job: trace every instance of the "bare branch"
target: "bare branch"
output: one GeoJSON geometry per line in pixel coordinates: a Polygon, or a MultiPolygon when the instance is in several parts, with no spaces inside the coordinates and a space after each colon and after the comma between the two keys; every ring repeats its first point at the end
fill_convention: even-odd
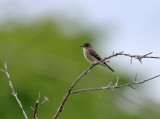
{"type": "Polygon", "coordinates": [[[132,64],[132,56],[130,59],[130,64],[132,64]]]}
{"type": "Polygon", "coordinates": [[[108,86],[99,88],[94,88],[88,89],[84,89],[71,92],[71,94],[73,94],[86,91],[92,91],[101,90],[108,89],[112,89],[111,86],[112,82],[110,82],[108,86]]]}
{"type": "MultiPolygon", "coordinates": [[[[106,87],[102,87],[102,90],[107,88],[111,86],[112,82],[110,82],[106,87]]],[[[99,90],[99,88],[95,89],[98,90],[99,90]]],[[[83,90],[83,89],[82,88],[82,90],[83,90]]],[[[72,94],[73,94],[73,93],[72,92],[72,94]]]]}
{"type": "MultiPolygon", "coordinates": [[[[12,95],[14,96],[20,107],[22,111],[25,118],[25,119],[29,119],[28,118],[20,101],[18,97],[17,98],[17,93],[16,93],[11,81],[10,76],[8,72],[7,63],[7,55],[5,61],[4,66],[5,70],[1,69],[0,70],[1,71],[5,73],[6,74],[9,81],[9,85],[10,85],[12,91],[12,95]]],[[[47,97],[44,97],[44,101],[39,105],[38,106],[40,97],[40,93],[39,91],[39,96],[36,102],[34,110],[33,107],[31,107],[34,112],[34,114],[33,119],[36,119],[34,118],[38,119],[37,114],[36,116],[37,109],[45,103],[49,101],[47,97]]]]}
{"type": "Polygon", "coordinates": [[[22,105],[18,97],[17,98],[17,93],[15,91],[11,81],[10,76],[8,72],[7,65],[7,57],[6,55],[5,65],[4,63],[5,70],[1,69],[0,70],[6,74],[9,81],[9,85],[10,85],[12,92],[13,97],[14,96],[20,107],[22,111],[25,118],[26,119],[28,119],[27,114],[26,116],[25,110],[24,110],[22,105]]]}
{"type": "Polygon", "coordinates": [[[148,56],[149,55],[153,53],[153,52],[148,53],[144,55],[134,55],[126,54],[122,52],[116,53],[114,55],[114,51],[111,56],[107,57],[105,57],[102,61],[109,59],[113,57],[121,55],[130,57],[131,59],[130,58],[130,63],[132,63],[132,58],[134,58],[140,61],[140,63],[142,63],[142,59],[145,58],[149,58],[160,59],[160,57],[148,56]]]}
{"type": "Polygon", "coordinates": [[[133,86],[129,85],[130,88],[135,89],[133,86]]]}
{"type": "Polygon", "coordinates": [[[151,53],[148,53],[142,56],[145,57],[153,53],[154,52],[149,52],[151,53]]]}
{"type": "Polygon", "coordinates": [[[115,86],[117,86],[119,81],[119,75],[118,73],[117,80],[115,86]]]}
{"type": "Polygon", "coordinates": [[[35,105],[34,112],[33,119],[37,118],[36,112],[37,114],[38,106],[40,97],[40,93],[39,91],[39,95],[35,105]]]}
{"type": "MultiPolygon", "coordinates": [[[[98,90],[111,89],[119,88],[126,87],[131,87],[132,89],[136,89],[132,87],[133,85],[142,84],[150,80],[154,79],[158,77],[160,77],[160,75],[157,75],[157,76],[150,78],[149,79],[137,82],[135,82],[135,81],[127,84],[121,85],[110,86],[110,85],[106,87],[96,88],[87,89],[77,90],[70,93],[73,94],[86,91],[93,91],[98,90]]],[[[117,83],[117,82],[116,81],[116,83],[117,83]]]]}
{"type": "Polygon", "coordinates": [[[134,80],[135,83],[137,80],[137,73],[134,80]]]}
{"type": "MultiPolygon", "coordinates": [[[[101,62],[106,61],[106,60],[111,58],[114,57],[121,55],[130,57],[131,58],[130,63],[132,63],[132,58],[134,58],[138,60],[142,63],[141,59],[142,60],[144,58],[149,58],[160,59],[160,57],[147,56],[153,53],[152,52],[141,56],[142,55],[134,55],[126,54],[122,52],[116,53],[113,52],[112,55],[111,55],[107,57],[106,57],[98,62],[94,64],[93,64],[80,75],[74,82],[70,87],[63,99],[58,109],[53,118],[53,119],[57,119],[57,118],[62,111],[64,107],[64,105],[66,102],[66,101],[70,95],[70,94],[79,93],[77,92],[91,91],[100,90],[107,89],[111,89],[113,90],[115,88],[125,87],[128,86],[132,88],[133,88],[132,85],[135,84],[140,84],[143,82],[133,82],[129,84],[121,85],[117,86],[118,85],[119,77],[118,75],[117,80],[117,81],[115,85],[115,86],[111,86],[110,87],[111,83],[106,87],[96,88],[88,89],[84,89],[71,92],[74,87],[82,77],[90,72],[90,70],[101,62]]],[[[152,79],[147,79],[149,80],[144,80],[144,82],[151,80],[152,79]]],[[[160,75],[156,76],[155,78],[160,76],[160,75]]]]}
{"type": "Polygon", "coordinates": [[[53,119],[56,119],[59,115],[61,111],[62,113],[62,111],[64,107],[64,105],[66,101],[71,93],[71,91],[76,84],[79,80],[80,79],[85,75],[90,72],[90,70],[95,66],[99,64],[97,63],[95,64],[93,64],[80,75],[74,82],[70,87],[63,99],[60,105],[60,106],[54,116],[53,119]]]}
{"type": "Polygon", "coordinates": [[[45,104],[46,102],[50,102],[49,101],[47,97],[44,97],[44,101],[38,106],[38,108],[45,104]]]}
{"type": "Polygon", "coordinates": [[[34,112],[33,119],[38,119],[37,114],[36,114],[39,107],[40,107],[44,104],[49,101],[47,97],[44,97],[44,101],[39,105],[40,93],[39,91],[39,95],[35,105],[35,107],[34,109],[31,105],[31,108],[34,112]]]}
{"type": "MultiPolygon", "coordinates": [[[[110,89],[112,90],[116,88],[129,87],[133,88],[134,89],[133,85],[141,84],[153,79],[160,77],[160,75],[154,76],[156,77],[149,78],[149,79],[137,82],[137,74],[133,82],[126,84],[122,85],[118,85],[119,79],[119,75],[117,76],[117,80],[115,84],[116,85],[111,86],[112,82],[107,86],[105,87],[98,88],[84,89],[71,92],[74,87],[82,77],[90,72],[92,68],[93,68],[100,63],[104,61],[113,57],[115,57],[121,55],[130,57],[130,63],[132,63],[132,59],[134,58],[138,60],[141,64],[143,58],[149,58],[160,59],[160,57],[147,56],[149,55],[153,53],[153,52],[148,53],[144,55],[134,55],[126,54],[122,52],[116,53],[113,52],[111,56],[106,57],[98,62],[94,64],[93,64],[80,75],[73,83],[70,87],[63,99],[58,109],[53,118],[54,119],[55,119],[59,116],[60,112],[62,112],[65,104],[68,98],[71,94],[73,94],[86,91],[92,91],[99,90],[110,89]]],[[[0,69],[0,71],[4,72],[6,74],[9,81],[9,84],[11,88],[13,96],[14,96],[20,107],[22,111],[25,118],[25,119],[29,119],[28,118],[19,99],[17,96],[17,93],[15,91],[11,81],[10,76],[8,72],[7,65],[7,56],[5,61],[4,68],[6,69],[0,69]]],[[[33,119],[37,118],[36,114],[39,107],[43,105],[45,102],[49,101],[48,98],[45,97],[43,102],[39,105],[40,94],[39,92],[39,96],[36,102],[34,109],[32,108],[34,112],[34,114],[33,119]]]]}

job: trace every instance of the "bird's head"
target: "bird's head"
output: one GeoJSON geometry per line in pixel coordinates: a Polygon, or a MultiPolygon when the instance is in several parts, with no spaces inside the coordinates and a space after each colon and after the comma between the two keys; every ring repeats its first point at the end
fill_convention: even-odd
{"type": "Polygon", "coordinates": [[[90,43],[88,42],[85,43],[79,47],[88,48],[92,47],[90,43]]]}

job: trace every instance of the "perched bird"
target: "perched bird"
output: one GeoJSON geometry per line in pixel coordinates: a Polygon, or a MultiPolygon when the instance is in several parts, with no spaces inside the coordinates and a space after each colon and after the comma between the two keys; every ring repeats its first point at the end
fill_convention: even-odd
{"type": "MultiPolygon", "coordinates": [[[[92,63],[96,63],[101,60],[102,60],[102,59],[95,50],[94,50],[89,42],[85,43],[79,47],[83,47],[83,53],[85,57],[88,61],[92,63]]],[[[105,61],[104,61],[99,64],[107,67],[113,72],[115,71],[111,68],[111,67],[107,65],[105,61]]]]}

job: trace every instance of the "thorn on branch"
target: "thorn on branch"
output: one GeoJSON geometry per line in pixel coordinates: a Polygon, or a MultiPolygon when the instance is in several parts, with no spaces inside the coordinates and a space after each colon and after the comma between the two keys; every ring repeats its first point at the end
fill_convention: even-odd
{"type": "Polygon", "coordinates": [[[149,52],[151,53],[148,53],[142,56],[143,57],[145,57],[153,53],[154,52],[149,52]]]}
{"type": "Polygon", "coordinates": [[[118,84],[119,80],[119,75],[118,73],[116,84],[115,82],[115,88],[118,84]]]}
{"type": "Polygon", "coordinates": [[[4,69],[5,70],[1,69],[0,70],[5,73],[9,81],[9,87],[10,85],[12,92],[13,97],[14,96],[22,111],[25,118],[26,119],[28,119],[28,117],[24,109],[23,108],[23,107],[20,100],[19,99],[16,92],[15,91],[11,81],[10,76],[8,72],[7,65],[7,55],[5,61],[4,65],[4,69]]]}
{"type": "Polygon", "coordinates": [[[107,87],[110,87],[112,83],[111,81],[107,87]]]}
{"type": "Polygon", "coordinates": [[[39,95],[34,108],[34,112],[33,119],[37,118],[36,112],[37,114],[38,106],[40,97],[40,93],[39,91],[39,95]]]}
{"type": "Polygon", "coordinates": [[[138,82],[137,81],[137,73],[134,80],[134,83],[138,82]]]}
{"type": "Polygon", "coordinates": [[[44,97],[44,101],[39,105],[40,96],[40,92],[39,91],[39,95],[35,105],[34,110],[32,106],[31,107],[31,108],[34,112],[33,119],[38,119],[37,114],[36,114],[39,107],[43,105],[45,103],[49,101],[47,97],[44,97]]]}
{"type": "Polygon", "coordinates": [[[12,95],[16,97],[17,95],[17,93],[13,92],[12,91],[12,95]]]}
{"type": "Polygon", "coordinates": [[[102,87],[102,91],[104,89],[106,89],[111,86],[112,82],[110,82],[106,87],[102,87]]]}
{"type": "Polygon", "coordinates": [[[0,71],[5,72],[3,69],[0,69],[0,71]]]}
{"type": "Polygon", "coordinates": [[[45,95],[44,100],[38,107],[38,108],[44,104],[45,103],[50,101],[48,99],[45,95]]]}
{"type": "Polygon", "coordinates": [[[130,59],[130,64],[132,64],[132,56],[130,59]]]}
{"type": "Polygon", "coordinates": [[[116,54],[121,54],[125,52],[123,51],[122,51],[116,54]]]}
{"type": "Polygon", "coordinates": [[[8,72],[7,69],[7,55],[5,61],[4,65],[6,72],[8,72]]]}
{"type": "Polygon", "coordinates": [[[130,88],[135,89],[135,88],[130,85],[129,86],[130,88]]]}

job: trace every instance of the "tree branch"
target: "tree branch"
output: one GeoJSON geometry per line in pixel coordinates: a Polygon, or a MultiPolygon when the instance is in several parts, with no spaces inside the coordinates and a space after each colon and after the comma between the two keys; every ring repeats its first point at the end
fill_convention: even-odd
{"type": "Polygon", "coordinates": [[[76,84],[79,80],[80,79],[85,75],[90,72],[90,71],[93,67],[97,65],[98,64],[94,64],[92,65],[80,75],[70,87],[68,91],[64,97],[62,101],[60,106],[54,116],[53,119],[56,119],[59,115],[61,111],[62,113],[62,111],[64,107],[64,105],[66,101],[71,93],[71,91],[76,84]]]}
{"type": "Polygon", "coordinates": [[[47,97],[44,97],[44,101],[39,105],[40,93],[39,91],[39,95],[34,108],[31,106],[31,108],[34,112],[33,119],[38,119],[37,114],[36,114],[39,107],[40,107],[44,104],[49,101],[47,97]]]}
{"type": "Polygon", "coordinates": [[[18,97],[17,98],[17,93],[15,91],[11,81],[10,76],[8,72],[7,65],[7,57],[6,55],[5,65],[4,63],[5,70],[1,69],[0,70],[6,74],[9,81],[9,87],[10,85],[12,92],[13,97],[14,96],[20,107],[22,111],[25,118],[26,119],[28,119],[27,114],[25,112],[25,110],[24,110],[22,105],[18,97]]]}
{"type": "Polygon", "coordinates": [[[39,91],[39,95],[35,105],[33,118],[34,119],[37,117],[36,112],[37,114],[38,106],[40,97],[40,93],[39,91]]]}
{"type": "MultiPolygon", "coordinates": [[[[80,75],[73,83],[70,87],[63,99],[58,109],[53,118],[53,119],[57,119],[58,115],[59,117],[60,112],[62,112],[65,104],[68,98],[71,94],[73,94],[86,91],[91,91],[100,90],[109,89],[114,90],[115,88],[130,87],[134,89],[132,86],[134,85],[141,84],[145,83],[145,82],[149,81],[158,77],[160,77],[160,75],[158,75],[154,77],[141,81],[137,82],[137,74],[135,77],[134,81],[130,83],[122,85],[118,85],[119,79],[119,75],[117,76],[117,80],[115,84],[116,85],[111,86],[112,82],[107,85],[106,87],[96,88],[87,89],[77,90],[72,92],[72,90],[74,87],[82,77],[90,72],[92,68],[93,68],[99,64],[100,63],[111,58],[121,55],[126,56],[131,58],[130,61],[130,63],[132,63],[132,59],[134,58],[138,60],[141,64],[142,63],[142,59],[147,58],[149,58],[160,59],[160,57],[158,57],[148,56],[153,53],[151,52],[144,55],[134,55],[126,54],[122,52],[116,53],[113,52],[113,54],[107,57],[106,57],[100,61],[94,64],[93,64],[80,75]]],[[[11,88],[13,96],[14,96],[20,107],[22,111],[25,118],[25,119],[29,119],[28,118],[19,99],[17,96],[17,93],[15,91],[11,81],[10,76],[8,72],[7,65],[7,56],[4,65],[5,69],[0,69],[0,70],[6,74],[9,81],[9,84],[11,88]]],[[[34,112],[33,119],[38,118],[36,114],[39,107],[43,105],[44,103],[48,101],[49,100],[45,97],[43,102],[39,105],[40,94],[39,92],[39,96],[36,102],[34,109],[32,108],[34,112]]]]}
{"type": "Polygon", "coordinates": [[[105,57],[102,61],[109,59],[113,57],[121,55],[130,57],[131,59],[130,58],[130,63],[132,63],[132,59],[134,58],[140,61],[140,63],[142,63],[142,59],[145,58],[151,58],[156,59],[160,59],[160,57],[148,56],[149,55],[153,53],[153,52],[148,53],[144,55],[132,55],[124,53],[122,52],[124,51],[117,53],[112,52],[114,53],[110,56],[109,57],[105,57]]]}
{"type": "MultiPolygon", "coordinates": [[[[116,82],[117,83],[113,86],[110,86],[111,82],[108,86],[105,87],[97,88],[86,89],[78,90],[71,92],[71,94],[80,93],[78,92],[92,91],[99,90],[112,89],[112,90],[116,88],[129,87],[133,88],[131,89],[136,89],[132,87],[133,85],[142,84],[150,80],[160,77],[160,75],[158,75],[156,76],[142,81],[136,82],[138,81],[134,81],[130,83],[122,85],[117,85],[118,82],[116,82]]],[[[119,80],[117,77],[117,81],[119,80]]]]}
{"type": "Polygon", "coordinates": [[[131,58],[130,63],[132,63],[132,58],[134,58],[140,61],[141,64],[142,62],[141,60],[144,58],[149,58],[160,59],[160,57],[147,56],[153,53],[151,52],[144,55],[134,55],[126,54],[122,52],[116,53],[113,52],[113,54],[107,57],[106,57],[98,62],[94,64],[93,64],[80,75],[74,82],[70,87],[63,99],[58,109],[53,118],[53,119],[57,119],[58,115],[59,117],[60,112],[62,112],[64,107],[64,103],[65,104],[67,100],[70,95],[71,94],[72,94],[80,92],[89,91],[100,90],[107,89],[111,89],[113,90],[115,88],[125,87],[128,86],[132,88],[133,88],[132,85],[135,84],[141,84],[152,79],[159,77],[160,75],[157,76],[143,81],[144,82],[136,82],[136,77],[134,83],[133,82],[129,84],[121,85],[118,86],[119,76],[117,77],[117,81],[115,85],[116,86],[109,86],[113,83],[112,82],[106,87],[97,88],[89,89],[84,89],[71,92],[74,87],[83,76],[89,73],[92,68],[93,68],[101,62],[102,62],[113,57],[119,56],[120,55],[127,56],[131,58]]]}

